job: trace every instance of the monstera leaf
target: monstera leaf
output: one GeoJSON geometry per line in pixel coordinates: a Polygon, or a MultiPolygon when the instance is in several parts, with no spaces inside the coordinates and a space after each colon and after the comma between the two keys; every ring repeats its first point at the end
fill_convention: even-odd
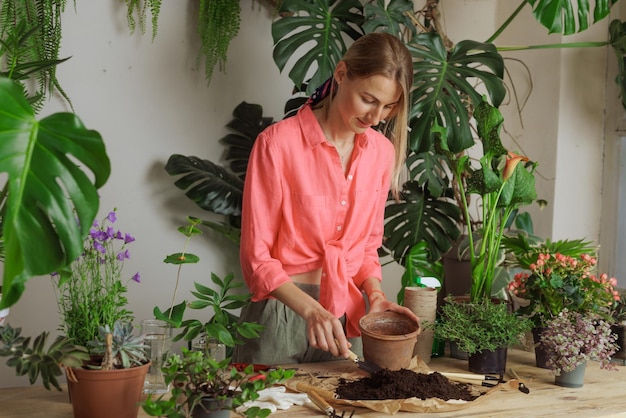
{"type": "Polygon", "coordinates": [[[412,42],[407,45],[415,59],[414,70],[414,90],[412,94],[410,149],[418,153],[426,152],[433,146],[436,134],[433,129],[436,125],[447,127],[447,141],[441,145],[447,151],[458,153],[475,145],[470,126],[471,105],[478,105],[482,100],[482,96],[471,83],[480,81],[487,91],[492,104],[497,107],[505,97],[505,88],[502,81],[504,69],[503,59],[492,44],[467,40],[459,42],[450,52],[446,51],[441,36],[433,33],[423,33],[414,38],[412,42]]]}
{"type": "Polygon", "coordinates": [[[403,188],[403,201],[389,204],[386,208],[383,247],[390,251],[393,259],[403,264],[406,256],[415,245],[422,241],[427,242],[429,253],[433,260],[438,260],[442,254],[449,250],[452,242],[460,237],[460,231],[458,226],[460,218],[460,211],[458,207],[451,199],[450,194],[445,195],[448,199],[435,199],[415,181],[408,181],[403,188]]]}
{"type": "Polygon", "coordinates": [[[97,132],[87,129],[76,115],[69,113],[57,113],[38,121],[33,110],[24,97],[22,88],[17,82],[2,78],[0,82],[0,171],[7,175],[8,194],[1,213],[2,217],[5,254],[3,284],[3,294],[0,307],[12,306],[23,292],[26,281],[31,277],[61,271],[80,255],[83,249],[83,240],[87,234],[98,211],[99,201],[97,189],[104,185],[110,174],[110,163],[101,137],[97,132]],[[90,170],[93,180],[84,172],[90,170]]]}
{"type": "MultiPolygon", "coordinates": [[[[538,21],[552,33],[559,33],[564,35],[568,35],[588,29],[591,9],[589,0],[526,0],[533,7],[533,14],[538,21]],[[575,20],[577,15],[578,21],[575,20]]],[[[619,0],[595,0],[595,6],[593,10],[593,23],[598,22],[610,14],[610,8],[619,0]]]]}
{"type": "Polygon", "coordinates": [[[380,30],[393,34],[402,38],[403,30],[408,30],[414,37],[417,33],[416,28],[411,19],[406,13],[413,13],[413,2],[409,0],[392,0],[385,6],[386,0],[378,0],[374,3],[367,3],[364,9],[365,21],[363,25],[363,29],[366,34],[380,30]]]}
{"type": "Polygon", "coordinates": [[[272,25],[272,35],[274,43],[273,59],[281,72],[285,69],[291,57],[295,55],[299,57],[289,72],[289,76],[296,86],[300,86],[308,79],[307,93],[310,94],[332,74],[336,65],[344,55],[346,48],[343,36],[356,39],[362,35],[360,29],[363,19],[361,3],[357,0],[292,0],[282,2],[279,12],[289,13],[288,17],[276,20],[272,25]],[[315,68],[313,74],[309,74],[310,68],[315,68]]]}

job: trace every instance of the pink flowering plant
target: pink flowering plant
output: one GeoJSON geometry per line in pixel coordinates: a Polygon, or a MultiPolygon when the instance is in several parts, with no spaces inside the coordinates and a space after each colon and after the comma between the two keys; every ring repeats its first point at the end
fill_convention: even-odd
{"type": "Polygon", "coordinates": [[[573,312],[594,314],[609,318],[611,309],[615,302],[620,300],[619,292],[615,289],[617,282],[615,278],[609,278],[607,274],[595,274],[597,259],[589,254],[582,254],[578,257],[568,256],[559,253],[539,252],[536,257],[536,261],[529,265],[530,272],[517,273],[508,285],[508,289],[515,300],[519,302],[521,306],[518,312],[532,318],[536,326],[543,326],[546,321],[556,317],[566,308],[573,312]]]}
{"type": "Polygon", "coordinates": [[[126,308],[128,301],[126,295],[128,282],[140,282],[139,272],[124,279],[122,272],[125,260],[130,258],[129,244],[136,240],[131,235],[114,228],[117,219],[115,208],[100,223],[96,220],[84,240],[83,253],[70,266],[68,271],[53,275],[53,281],[57,291],[59,311],[62,317],[61,329],[73,344],[84,346],[98,337],[100,327],[111,327],[117,322],[132,322],[133,314],[126,308]]]}
{"type": "Polygon", "coordinates": [[[611,362],[611,357],[616,351],[617,347],[615,343],[616,336],[612,331],[609,323],[593,314],[576,312],[565,308],[557,315],[546,322],[546,329],[542,332],[540,341],[545,350],[549,353],[547,365],[557,376],[563,372],[570,372],[580,365],[590,360],[599,361],[601,368],[609,370],[617,370],[616,366],[611,362]]]}

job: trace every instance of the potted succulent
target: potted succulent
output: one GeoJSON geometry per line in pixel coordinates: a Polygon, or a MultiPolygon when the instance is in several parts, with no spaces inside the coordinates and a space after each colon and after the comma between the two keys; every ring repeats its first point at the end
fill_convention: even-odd
{"type": "Polygon", "coordinates": [[[470,371],[477,373],[503,373],[506,366],[507,349],[512,345],[520,342],[526,332],[530,330],[532,324],[529,319],[519,317],[511,313],[507,303],[487,300],[481,300],[477,302],[461,302],[449,297],[441,308],[440,315],[435,326],[435,338],[454,342],[461,351],[468,353],[468,366],[470,371]]]}
{"type": "Polygon", "coordinates": [[[555,383],[560,386],[571,387],[583,387],[586,363],[591,360],[599,361],[601,368],[611,370],[618,369],[611,362],[611,356],[616,352],[615,336],[611,331],[610,324],[596,315],[571,311],[565,308],[556,316],[547,321],[546,328],[541,335],[541,343],[549,353],[548,366],[555,374],[555,383]]]}
{"type": "MultiPolygon", "coordinates": [[[[166,382],[172,386],[171,395],[162,395],[155,400],[151,394],[143,404],[143,409],[149,416],[166,416],[172,418],[209,418],[230,417],[230,411],[259,397],[258,391],[290,378],[295,374],[294,370],[275,369],[264,372],[257,372],[252,364],[240,370],[230,364],[230,357],[218,362],[203,351],[188,350],[183,347],[182,355],[174,354],[169,357],[162,368],[166,382]]],[[[254,406],[245,410],[244,415],[248,417],[265,417],[271,411],[254,406]]]]}
{"type": "Polygon", "coordinates": [[[53,386],[60,389],[57,379],[64,369],[67,376],[70,397],[76,418],[104,418],[112,416],[123,418],[136,418],[146,372],[149,366],[142,337],[133,335],[132,312],[127,310],[126,287],[127,282],[140,282],[138,272],[123,282],[122,270],[125,259],[129,258],[128,244],[134,241],[133,237],[113,228],[112,224],[116,221],[116,210],[107,215],[101,222],[95,221],[88,235],[84,238],[82,255],[71,263],[68,274],[53,274],[53,280],[58,296],[58,304],[62,322],[60,328],[64,334],[48,347],[44,348],[48,333],[44,332],[29,346],[30,338],[20,337],[20,330],[7,327],[2,330],[2,338],[6,347],[0,354],[11,357],[8,364],[15,367],[18,375],[28,374],[31,384],[40,376],[45,387],[53,386]],[[92,385],[105,385],[106,391],[99,387],[95,396],[90,394],[92,385]],[[113,412],[109,409],[117,406],[121,408],[113,412]],[[103,401],[109,408],[102,408],[103,401]],[[114,391],[118,386],[122,392],[114,391]]]}

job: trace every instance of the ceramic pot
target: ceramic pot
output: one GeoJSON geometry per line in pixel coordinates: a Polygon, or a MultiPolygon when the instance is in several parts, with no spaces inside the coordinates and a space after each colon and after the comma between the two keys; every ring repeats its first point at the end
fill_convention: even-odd
{"type": "Polygon", "coordinates": [[[572,371],[568,372],[561,372],[559,376],[555,376],[555,384],[559,386],[571,388],[579,388],[583,386],[584,382],[584,378],[586,367],[586,362],[578,366],[572,371]]]}
{"type": "Polygon", "coordinates": [[[232,398],[226,399],[221,401],[215,400],[217,399],[207,397],[203,399],[200,405],[196,406],[192,412],[192,418],[229,418],[231,415],[232,402],[232,398]]]}
{"type": "Polygon", "coordinates": [[[470,354],[468,360],[469,371],[480,374],[499,374],[503,375],[506,369],[507,349],[508,348],[505,347],[499,348],[494,351],[489,350],[485,350],[481,352],[470,354]]]}
{"type": "Polygon", "coordinates": [[[535,357],[537,367],[547,369],[549,368],[547,364],[549,357],[549,353],[543,346],[540,342],[541,334],[547,328],[543,327],[536,327],[531,330],[533,338],[534,343],[535,357]]]}
{"type": "Polygon", "coordinates": [[[406,316],[390,311],[368,313],[360,319],[359,324],[362,335],[363,353],[365,361],[373,363],[390,370],[397,370],[409,367],[418,335],[420,331],[419,325],[406,316]]]}
{"type": "Polygon", "coordinates": [[[145,376],[151,363],[140,366],[126,369],[106,370],[90,370],[79,368],[73,368],[66,372],[68,376],[68,389],[74,413],[74,418],[137,418],[140,404],[145,376]]]}

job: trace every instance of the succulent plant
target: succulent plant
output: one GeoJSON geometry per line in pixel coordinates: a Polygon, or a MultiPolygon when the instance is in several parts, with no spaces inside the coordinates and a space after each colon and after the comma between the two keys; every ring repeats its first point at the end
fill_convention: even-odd
{"type": "Polygon", "coordinates": [[[100,366],[91,366],[89,367],[105,370],[109,370],[117,368],[128,368],[146,363],[146,346],[142,337],[133,335],[134,330],[132,324],[119,321],[116,321],[112,332],[108,325],[99,327],[99,334],[97,338],[88,343],[91,354],[100,355],[104,355],[100,366]]]}
{"type": "Polygon", "coordinates": [[[53,387],[60,391],[61,389],[57,377],[63,374],[62,367],[80,367],[89,357],[86,347],[73,345],[67,337],[59,336],[46,350],[46,343],[49,333],[45,331],[35,338],[31,344],[31,338],[21,336],[21,328],[12,328],[9,324],[0,327],[0,356],[9,358],[6,365],[15,368],[18,376],[28,375],[29,381],[32,385],[40,375],[43,384],[46,389],[53,387]]]}

